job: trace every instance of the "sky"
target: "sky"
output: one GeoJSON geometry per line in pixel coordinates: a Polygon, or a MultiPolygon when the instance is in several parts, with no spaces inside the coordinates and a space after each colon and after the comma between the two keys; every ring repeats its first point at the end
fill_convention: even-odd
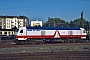
{"type": "Polygon", "coordinates": [[[48,19],[48,17],[55,18],[59,18],[69,22],[69,21],[74,20],[80,18],[80,15],[83,10],[84,12],[84,18],[88,21],[90,21],[90,0],[0,0],[0,15],[16,16],[18,16],[22,15],[26,16],[31,20],[43,20],[43,22],[46,22],[48,19]]]}

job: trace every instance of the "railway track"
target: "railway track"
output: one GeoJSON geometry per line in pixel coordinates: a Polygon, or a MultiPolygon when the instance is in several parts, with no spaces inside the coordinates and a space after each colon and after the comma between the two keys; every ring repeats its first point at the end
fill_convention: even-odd
{"type": "Polygon", "coordinates": [[[4,44],[0,45],[0,48],[10,48],[14,47],[12,48],[16,47],[14,48],[24,47],[28,47],[41,46],[77,46],[84,45],[82,46],[87,45],[88,45],[89,47],[90,43],[50,43],[52,44],[48,43],[46,44],[41,44],[29,45],[31,44],[27,45],[22,45],[10,44],[4,44]]]}
{"type": "Polygon", "coordinates": [[[48,43],[44,44],[30,45],[22,45],[10,44],[14,42],[10,40],[4,41],[6,40],[2,41],[4,43],[0,45],[0,52],[1,50],[0,54],[1,52],[0,56],[0,60],[90,60],[90,42],[82,43],[48,43]],[[69,48],[70,49],[73,51],[67,51],[69,50],[64,51],[64,50],[63,51],[59,49],[64,49],[67,48],[65,49],[69,48]],[[77,50],[79,51],[74,51],[73,49],[78,50],[76,49],[80,49],[79,48],[83,50],[81,51],[77,50]],[[49,52],[43,52],[42,51],[46,50],[44,51],[51,51],[49,52]],[[37,52],[37,51],[41,51],[41,52],[37,52]],[[64,48],[62,47],[63,45],[64,47],[64,48]],[[73,48],[72,50],[71,48],[73,47],[73,48]],[[14,53],[17,52],[19,53],[14,53]],[[24,54],[23,52],[24,50],[24,54]],[[38,50],[35,50],[36,49],[38,50]],[[34,50],[36,51],[33,51],[34,50]]]}
{"type": "Polygon", "coordinates": [[[90,60],[90,51],[60,51],[62,52],[57,52],[49,53],[51,52],[46,53],[42,52],[44,53],[32,53],[34,54],[28,53],[24,53],[10,54],[0,54],[0,60],[90,60]]]}
{"type": "Polygon", "coordinates": [[[90,45],[90,42],[80,43],[51,43],[39,44],[31,44],[19,45],[15,44],[12,40],[2,40],[2,44],[0,44],[0,48],[10,48],[15,47],[16,48],[23,47],[27,47],[40,46],[75,46],[86,45],[90,45]]]}

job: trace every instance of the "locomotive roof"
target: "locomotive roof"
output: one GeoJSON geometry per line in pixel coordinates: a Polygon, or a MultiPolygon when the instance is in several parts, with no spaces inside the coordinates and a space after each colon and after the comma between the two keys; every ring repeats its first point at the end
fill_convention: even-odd
{"type": "Polygon", "coordinates": [[[80,28],[69,28],[57,27],[25,27],[28,29],[33,29],[46,30],[80,30],[80,28]]]}

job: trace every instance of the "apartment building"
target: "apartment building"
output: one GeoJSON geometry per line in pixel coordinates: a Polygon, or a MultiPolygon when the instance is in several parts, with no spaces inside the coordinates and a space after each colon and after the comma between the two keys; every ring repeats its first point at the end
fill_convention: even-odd
{"type": "Polygon", "coordinates": [[[16,26],[17,28],[21,27],[26,26],[29,24],[29,19],[25,16],[0,16],[0,28],[3,29],[11,29],[16,26]]]}
{"type": "Polygon", "coordinates": [[[42,21],[38,20],[33,20],[29,23],[31,23],[31,26],[39,26],[39,24],[42,28],[42,21]]]}
{"type": "Polygon", "coordinates": [[[11,35],[15,34],[13,33],[15,32],[11,29],[14,28],[16,25],[17,28],[25,26],[28,26],[29,24],[29,19],[25,16],[0,16],[0,35],[8,35],[6,36],[11,35]]]}

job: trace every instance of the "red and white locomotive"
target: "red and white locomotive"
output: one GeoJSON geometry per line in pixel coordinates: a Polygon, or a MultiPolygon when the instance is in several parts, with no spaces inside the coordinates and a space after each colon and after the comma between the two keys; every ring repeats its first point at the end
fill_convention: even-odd
{"type": "Polygon", "coordinates": [[[15,42],[18,43],[23,43],[24,44],[26,42],[30,43],[33,42],[33,43],[40,40],[43,42],[44,42],[49,39],[50,39],[50,42],[52,38],[53,40],[58,39],[86,39],[86,33],[84,28],[67,28],[53,27],[22,27],[18,29],[16,29],[15,34],[16,39],[15,42]]]}

